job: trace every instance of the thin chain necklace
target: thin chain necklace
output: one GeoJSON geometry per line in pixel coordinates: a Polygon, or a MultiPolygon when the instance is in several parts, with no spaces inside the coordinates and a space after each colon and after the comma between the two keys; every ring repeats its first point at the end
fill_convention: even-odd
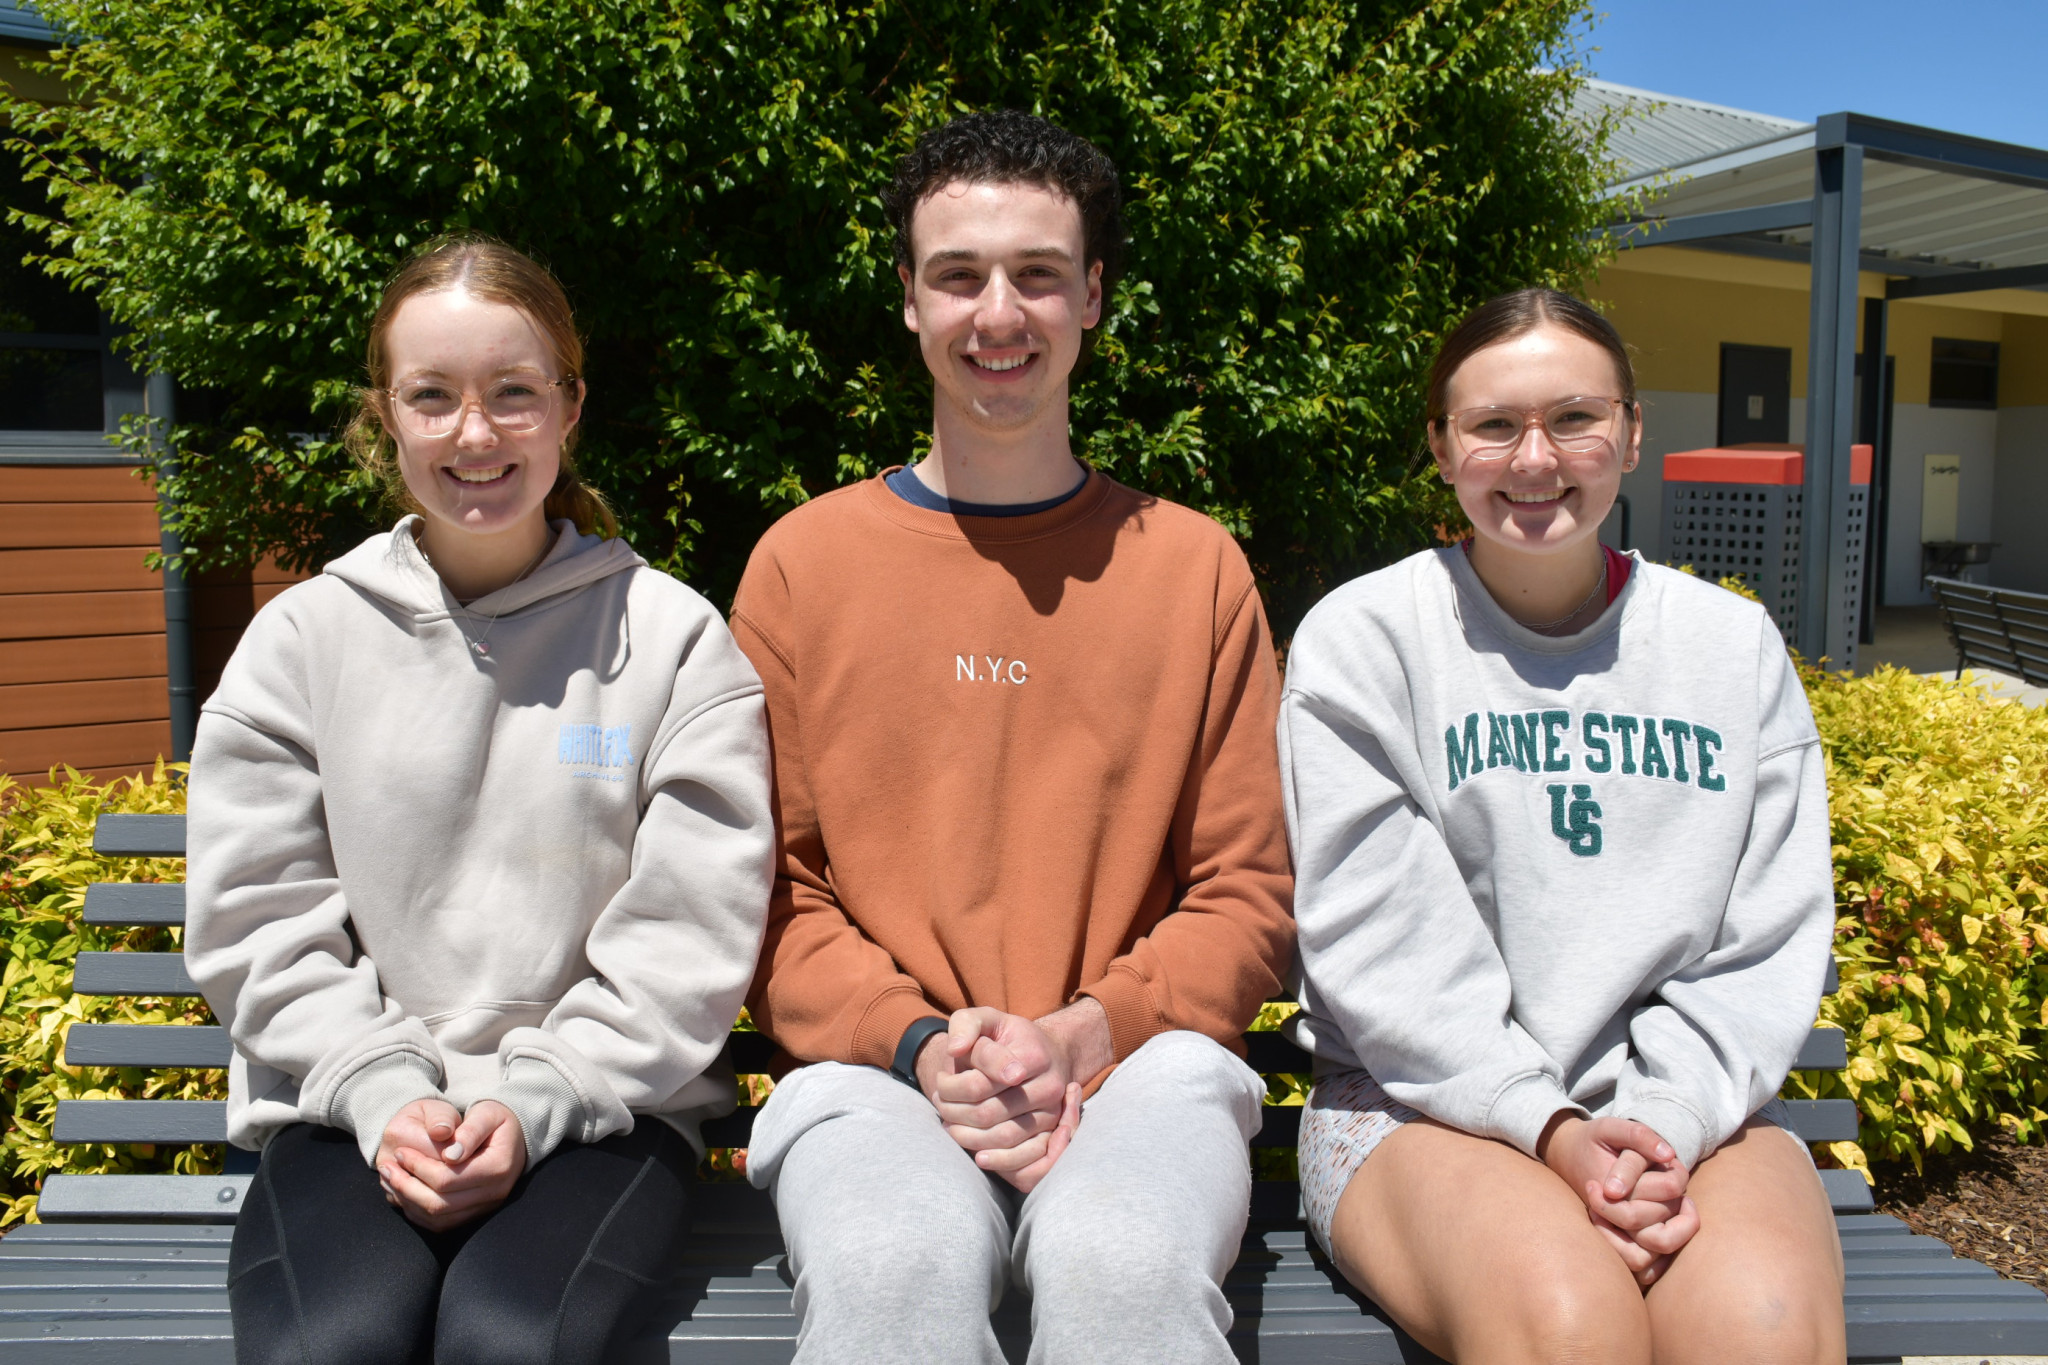
{"type": "MultiPolygon", "coordinates": [[[[480,658],[488,658],[487,638],[504,608],[501,606],[489,619],[482,633],[475,640],[470,640],[467,631],[460,618],[451,614],[451,618],[473,652],[480,658]]],[[[524,580],[541,561],[554,544],[556,536],[551,532],[538,553],[512,581],[496,591],[502,591],[524,580]]],[[[422,542],[416,536],[416,545],[422,557],[430,567],[435,567],[422,542]]]]}
{"type": "Polygon", "coordinates": [[[1608,580],[1608,568],[1606,555],[1603,550],[1600,574],[1593,588],[1582,601],[1562,617],[1544,623],[1522,623],[1526,628],[1539,633],[1544,633],[1563,625],[1577,617],[1606,587],[1608,580]]]}

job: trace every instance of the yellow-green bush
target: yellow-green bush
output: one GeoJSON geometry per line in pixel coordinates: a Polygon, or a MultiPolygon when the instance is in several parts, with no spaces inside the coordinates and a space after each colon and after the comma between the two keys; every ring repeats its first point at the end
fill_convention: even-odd
{"type": "Polygon", "coordinates": [[[209,1023],[205,1003],[196,999],[147,999],[73,996],[72,967],[79,950],[177,950],[178,930],[94,927],[81,922],[86,886],[94,882],[181,881],[182,859],[103,859],[91,851],[93,823],[101,812],[174,813],[184,810],[183,765],[159,765],[151,778],[96,783],[65,768],[47,788],[26,788],[0,774],[0,928],[7,954],[0,982],[0,1153],[0,1226],[32,1218],[41,1177],[53,1171],[139,1173],[169,1171],[200,1173],[216,1168],[217,1157],[205,1148],[130,1146],[64,1147],[49,1135],[58,1099],[136,1098],[224,1099],[226,1073],[216,1070],[80,1069],[62,1064],[65,1037],[74,1022],[209,1023]]]}
{"type": "Polygon", "coordinates": [[[2048,927],[2043,888],[2048,882],[2048,711],[1989,699],[1974,686],[1885,669],[1861,679],[1807,668],[1803,675],[1827,753],[1839,920],[1835,948],[1843,986],[1822,1005],[1821,1019],[1848,1032],[1851,1063],[1846,1074],[1795,1074],[1791,1090],[1805,1096],[1848,1096],[1862,1113],[1861,1144],[1835,1144],[1843,1164],[1862,1167],[1864,1158],[1920,1160],[1923,1153],[1971,1143],[1971,1129],[1995,1123],[2025,1141],[2039,1140],[2048,1117],[2048,1072],[2040,1053],[2041,1030],[2048,1025],[2048,927]]]}

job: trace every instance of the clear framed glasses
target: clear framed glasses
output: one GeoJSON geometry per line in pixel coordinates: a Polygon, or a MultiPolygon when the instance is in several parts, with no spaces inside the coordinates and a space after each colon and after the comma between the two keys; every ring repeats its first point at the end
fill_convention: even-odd
{"type": "Polygon", "coordinates": [[[1576,453],[1589,452],[1615,440],[1620,420],[1628,409],[1621,399],[1589,396],[1567,399],[1541,411],[1501,407],[1477,407],[1446,413],[1443,421],[1454,446],[1466,458],[1479,461],[1497,461],[1514,455],[1531,427],[1540,424],[1551,442],[1561,450],[1576,453]]]}
{"type": "Polygon", "coordinates": [[[381,391],[389,402],[395,419],[408,433],[428,439],[453,435],[471,406],[477,406],[491,426],[506,434],[523,434],[537,429],[545,423],[553,407],[557,390],[576,381],[572,376],[545,382],[537,377],[512,377],[493,382],[480,395],[438,380],[414,379],[381,391]]]}

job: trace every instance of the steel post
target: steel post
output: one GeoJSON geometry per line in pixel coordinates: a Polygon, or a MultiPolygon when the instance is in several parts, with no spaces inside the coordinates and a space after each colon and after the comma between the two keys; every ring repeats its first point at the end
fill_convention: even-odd
{"type": "Polygon", "coordinates": [[[1827,143],[1825,125],[1815,155],[1814,239],[1811,272],[1811,318],[1801,543],[1795,638],[1799,651],[1810,661],[1827,657],[1836,669],[1854,667],[1859,622],[1849,612],[1861,578],[1864,536],[1850,535],[1851,440],[1854,427],[1854,387],[1863,149],[1852,143],[1827,143]]]}
{"type": "Polygon", "coordinates": [[[1865,569],[1858,636],[1859,644],[1874,643],[1875,611],[1881,594],[1888,544],[1889,480],[1889,446],[1887,429],[1891,418],[1887,378],[1888,306],[1886,298],[1876,297],[1864,301],[1862,354],[1863,365],[1856,441],[1871,445],[1873,453],[1864,563],[1865,569]]]}

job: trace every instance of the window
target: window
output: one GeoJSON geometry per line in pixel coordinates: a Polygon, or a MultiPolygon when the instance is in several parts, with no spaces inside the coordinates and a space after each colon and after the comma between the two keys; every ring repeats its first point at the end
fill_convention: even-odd
{"type": "Polygon", "coordinates": [[[1998,343],[1937,337],[1933,341],[1929,404],[1933,407],[1992,409],[1997,407],[1998,343]]]}
{"type": "MultiPolygon", "coordinates": [[[[21,263],[23,257],[43,246],[22,227],[0,221],[0,426],[18,432],[101,432],[106,429],[104,351],[100,314],[91,298],[73,291],[38,267],[21,263]]],[[[0,210],[18,208],[36,212],[50,211],[39,184],[27,184],[11,166],[0,171],[0,210]]]]}

